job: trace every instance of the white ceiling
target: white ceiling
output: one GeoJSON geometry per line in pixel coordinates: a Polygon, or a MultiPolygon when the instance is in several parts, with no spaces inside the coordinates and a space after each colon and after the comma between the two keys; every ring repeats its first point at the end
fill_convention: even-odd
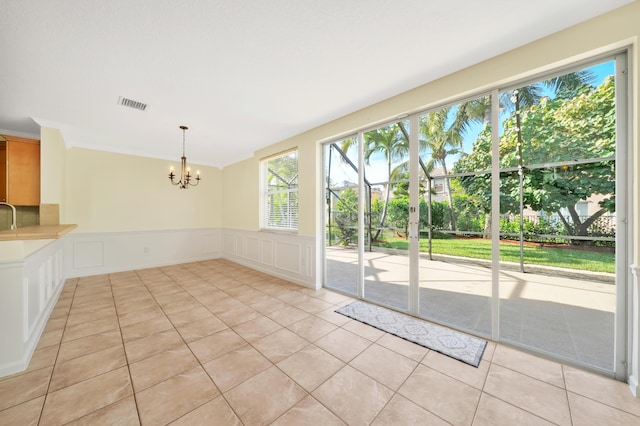
{"type": "Polygon", "coordinates": [[[190,126],[186,136],[188,162],[222,167],[251,156],[252,152],[384,99],[626,4],[632,0],[273,0],[0,0],[0,130],[39,135],[38,123],[61,128],[68,145],[175,160],[181,155],[182,135],[178,125],[190,126]],[[145,112],[117,105],[120,96],[149,104],[145,112]]]}

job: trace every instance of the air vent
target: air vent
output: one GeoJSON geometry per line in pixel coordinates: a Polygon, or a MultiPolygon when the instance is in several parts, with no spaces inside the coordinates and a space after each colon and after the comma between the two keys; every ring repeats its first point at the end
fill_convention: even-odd
{"type": "Polygon", "coordinates": [[[137,101],[133,100],[123,97],[119,97],[118,104],[124,106],[132,108],[143,111],[145,111],[147,107],[147,104],[137,101]]]}

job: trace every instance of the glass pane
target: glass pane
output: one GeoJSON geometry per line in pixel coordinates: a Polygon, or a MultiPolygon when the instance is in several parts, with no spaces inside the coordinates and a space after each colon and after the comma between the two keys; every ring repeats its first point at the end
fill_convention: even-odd
{"type": "Polygon", "coordinates": [[[500,284],[500,338],[595,367],[614,370],[615,264],[615,109],[614,62],[609,62],[550,80],[538,82],[505,94],[503,99],[506,103],[502,126],[504,130],[500,140],[501,162],[501,260],[502,270],[500,284]]]}
{"type": "Polygon", "coordinates": [[[326,216],[325,217],[325,245],[326,263],[325,286],[344,292],[357,295],[358,277],[358,229],[357,225],[358,215],[358,204],[357,139],[353,137],[324,146],[326,216]]]}
{"type": "Polygon", "coordinates": [[[490,238],[491,186],[491,130],[490,126],[491,106],[489,97],[482,97],[470,101],[431,112],[420,117],[420,166],[424,191],[421,195],[420,208],[421,249],[420,264],[420,315],[444,323],[479,334],[490,335],[491,331],[490,300],[491,296],[491,242],[490,238]]]}
{"type": "Polygon", "coordinates": [[[365,232],[372,247],[365,249],[365,286],[364,297],[369,300],[402,310],[408,310],[409,265],[407,232],[409,213],[408,173],[409,157],[408,120],[375,129],[364,134],[365,176],[365,191],[368,195],[365,210],[366,225],[365,232]]]}

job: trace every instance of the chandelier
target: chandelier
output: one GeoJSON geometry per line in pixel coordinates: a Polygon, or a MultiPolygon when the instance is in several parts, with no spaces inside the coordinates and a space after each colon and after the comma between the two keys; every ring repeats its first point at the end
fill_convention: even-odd
{"type": "Polygon", "coordinates": [[[183,154],[181,158],[181,164],[180,179],[176,181],[173,166],[170,167],[169,177],[173,185],[179,185],[179,188],[186,189],[190,186],[194,186],[198,185],[199,181],[201,180],[199,171],[197,171],[195,179],[190,174],[190,169],[187,165],[185,153],[185,133],[188,127],[183,125],[179,127],[183,132],[183,154]],[[195,180],[195,184],[191,181],[195,180]]]}

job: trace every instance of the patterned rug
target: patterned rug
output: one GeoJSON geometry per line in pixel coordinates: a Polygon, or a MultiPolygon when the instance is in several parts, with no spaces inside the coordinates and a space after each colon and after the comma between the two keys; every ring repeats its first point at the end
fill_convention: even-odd
{"type": "Polygon", "coordinates": [[[487,345],[487,341],[395,311],[378,306],[359,301],[355,301],[334,311],[348,317],[443,354],[473,366],[477,368],[487,345]]]}

